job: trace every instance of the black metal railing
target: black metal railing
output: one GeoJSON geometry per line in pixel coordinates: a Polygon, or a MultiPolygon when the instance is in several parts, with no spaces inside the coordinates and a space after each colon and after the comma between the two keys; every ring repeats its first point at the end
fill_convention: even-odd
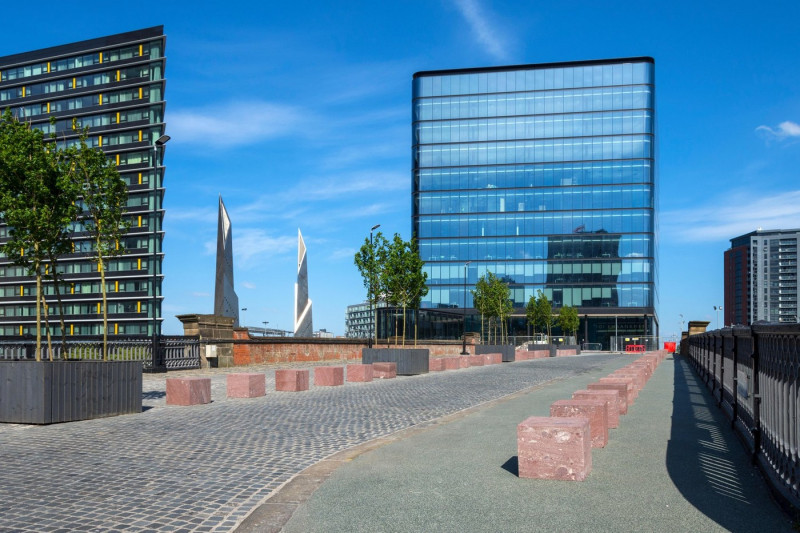
{"type": "MultiPolygon", "coordinates": [[[[199,337],[181,336],[165,336],[157,335],[153,337],[138,336],[134,337],[109,337],[107,344],[108,359],[112,361],[142,361],[144,371],[151,372],[197,368],[201,368],[200,347],[199,337]]],[[[103,356],[103,346],[102,337],[82,337],[78,339],[67,339],[65,348],[59,339],[52,339],[52,360],[101,360],[103,356]]],[[[36,341],[30,337],[0,337],[0,360],[35,360],[36,341]]],[[[49,360],[51,351],[47,343],[43,341],[41,345],[41,360],[49,360]]]]}
{"type": "Polygon", "coordinates": [[[786,325],[755,325],[751,327],[732,327],[691,336],[683,341],[686,352],[696,370],[711,391],[718,404],[729,416],[735,429],[749,448],[754,463],[759,465],[782,499],[796,510],[800,508],[800,422],[798,418],[800,401],[800,324],[786,325]]]}

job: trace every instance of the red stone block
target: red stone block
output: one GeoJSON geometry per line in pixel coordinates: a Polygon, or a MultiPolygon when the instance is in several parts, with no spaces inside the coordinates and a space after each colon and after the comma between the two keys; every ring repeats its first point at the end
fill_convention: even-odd
{"type": "Polygon", "coordinates": [[[397,363],[389,362],[376,362],[372,363],[373,369],[373,375],[375,379],[391,379],[396,378],[397,373],[396,372],[397,363]]]}
{"type": "Polygon", "coordinates": [[[607,390],[580,390],[573,393],[572,398],[576,400],[584,400],[601,399],[607,403],[607,416],[609,429],[619,427],[620,409],[618,395],[617,391],[607,390]]]}
{"type": "Polygon", "coordinates": [[[471,356],[460,356],[459,359],[459,364],[460,368],[468,368],[471,366],[470,361],[471,356]]]}
{"type": "Polygon", "coordinates": [[[515,350],[515,361],[520,361],[527,360],[529,359],[528,354],[529,354],[528,350],[515,350]]]}
{"type": "Polygon", "coordinates": [[[371,364],[349,364],[346,366],[347,382],[371,382],[373,379],[373,368],[371,364]]]}
{"type": "Polygon", "coordinates": [[[583,481],[592,469],[590,435],[590,423],[588,418],[580,417],[573,418],[553,417],[530,417],[518,425],[517,435],[518,451],[518,470],[520,478],[529,478],[583,481]]]}
{"type": "Polygon", "coordinates": [[[591,446],[597,448],[604,448],[608,441],[608,419],[607,414],[608,404],[606,400],[599,399],[583,400],[574,399],[570,400],[561,400],[551,403],[550,412],[551,417],[566,417],[570,418],[579,417],[585,417],[589,418],[590,424],[590,430],[591,446]]]}
{"type": "Polygon", "coordinates": [[[489,354],[483,354],[482,356],[484,359],[484,365],[502,364],[502,353],[491,353],[489,354]]]}
{"type": "Polygon", "coordinates": [[[429,371],[433,372],[434,371],[445,371],[445,362],[443,358],[439,357],[431,357],[429,360],[429,371]]]}
{"type": "Polygon", "coordinates": [[[275,377],[275,383],[276,391],[287,391],[294,392],[309,390],[309,369],[283,369],[281,370],[276,370],[275,377]]]}
{"type": "Polygon", "coordinates": [[[443,359],[445,363],[445,370],[454,370],[460,368],[460,362],[461,358],[457,356],[453,356],[449,357],[444,357],[443,359]]]}
{"type": "Polygon", "coordinates": [[[314,372],[314,386],[339,386],[344,384],[344,367],[340,366],[322,366],[320,367],[315,367],[314,372]]]}
{"type": "Polygon", "coordinates": [[[548,349],[544,350],[533,350],[528,353],[533,355],[529,355],[529,359],[549,358],[550,356],[550,351],[551,350],[548,349]]]}
{"type": "Polygon", "coordinates": [[[644,386],[644,378],[640,373],[633,370],[627,369],[621,369],[609,374],[608,378],[617,378],[624,379],[629,378],[633,380],[633,394],[634,398],[638,397],[638,393],[644,386]]]}
{"type": "Polygon", "coordinates": [[[181,378],[166,378],[166,401],[167,405],[179,405],[184,406],[206,404],[211,402],[211,387],[210,378],[192,377],[185,377],[181,378]]]}
{"type": "Polygon", "coordinates": [[[266,391],[266,376],[262,373],[235,373],[227,375],[226,382],[227,398],[251,398],[264,396],[266,391]]]}
{"type": "Polygon", "coordinates": [[[621,383],[625,385],[626,398],[628,406],[633,405],[634,401],[634,397],[633,378],[625,377],[620,377],[616,378],[610,377],[605,377],[607,378],[602,378],[597,382],[602,383],[620,384],[621,383]]]}
{"type": "Polygon", "coordinates": [[[484,357],[481,355],[471,355],[473,356],[468,356],[469,360],[469,365],[472,366],[484,366],[484,357]]]}
{"type": "Polygon", "coordinates": [[[588,385],[587,389],[591,391],[594,390],[609,390],[617,393],[618,399],[619,414],[624,416],[627,412],[627,393],[628,383],[603,383],[597,382],[588,385]]]}

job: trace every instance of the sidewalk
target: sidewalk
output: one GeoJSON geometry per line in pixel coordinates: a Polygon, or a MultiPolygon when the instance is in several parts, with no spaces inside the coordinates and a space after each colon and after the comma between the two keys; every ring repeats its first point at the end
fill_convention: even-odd
{"type": "Polygon", "coordinates": [[[354,459],[329,463],[312,481],[321,484],[307,502],[293,494],[291,483],[243,522],[238,531],[267,531],[276,511],[295,512],[282,530],[290,532],[489,531],[793,531],[787,517],[782,513],[730,427],[684,359],[669,357],[660,365],[616,430],[611,430],[607,447],[593,450],[593,469],[585,482],[568,482],[522,479],[516,475],[516,425],[530,415],[549,415],[550,402],[571,397],[572,392],[625,364],[617,360],[560,381],[551,382],[526,393],[514,395],[445,422],[418,430],[403,438],[365,445],[364,453],[350,452],[354,459]]]}

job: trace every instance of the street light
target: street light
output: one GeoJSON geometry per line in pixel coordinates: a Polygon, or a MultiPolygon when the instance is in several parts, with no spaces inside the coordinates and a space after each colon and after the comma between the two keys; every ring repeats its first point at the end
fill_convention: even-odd
{"type": "Polygon", "coordinates": [[[264,329],[263,336],[266,336],[267,330],[267,326],[269,322],[268,321],[264,321],[262,322],[264,325],[264,329]]]}
{"type": "Polygon", "coordinates": [[[714,306],[714,310],[716,311],[716,326],[718,330],[719,328],[719,312],[724,308],[721,306],[714,306]]]}
{"type": "Polygon", "coordinates": [[[241,308],[242,314],[243,312],[242,318],[242,322],[240,325],[240,327],[247,327],[244,325],[245,321],[245,316],[244,314],[247,310],[247,308],[241,308]]]}
{"type": "Polygon", "coordinates": [[[158,214],[159,164],[158,152],[161,148],[163,158],[164,145],[172,138],[167,135],[161,135],[154,143],[153,148],[154,154],[152,186],[153,192],[153,206],[152,204],[153,218],[152,222],[153,230],[152,261],[153,307],[152,312],[152,327],[154,337],[159,331],[157,317],[157,311],[158,295],[157,286],[158,232],[157,224],[158,214]]]}
{"type": "MultiPolygon", "coordinates": [[[[373,242],[373,231],[380,227],[380,224],[375,224],[370,230],[370,248],[369,281],[369,292],[368,297],[370,309],[370,321],[373,322],[373,309],[372,305],[373,295],[373,289],[372,285],[374,257],[373,242]]],[[[373,323],[374,325],[374,330],[377,343],[377,325],[375,320],[370,326],[370,330],[368,344],[368,348],[372,349],[372,343],[373,323]]]]}
{"type": "Polygon", "coordinates": [[[461,355],[469,355],[466,349],[466,316],[467,294],[466,290],[467,278],[467,268],[471,261],[467,261],[464,265],[464,284],[463,288],[464,292],[464,299],[463,297],[464,305],[462,311],[462,351],[461,355]]]}

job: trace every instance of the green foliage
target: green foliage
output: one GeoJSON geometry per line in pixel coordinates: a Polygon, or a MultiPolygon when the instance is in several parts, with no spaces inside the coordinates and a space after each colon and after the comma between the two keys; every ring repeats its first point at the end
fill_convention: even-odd
{"type": "Polygon", "coordinates": [[[46,270],[56,271],[55,259],[58,254],[69,251],[71,247],[69,227],[77,212],[75,205],[78,190],[64,171],[64,153],[46,142],[42,133],[19,121],[7,109],[0,119],[0,217],[10,228],[8,240],[1,250],[14,264],[22,266],[36,279],[37,290],[36,315],[37,344],[36,353],[37,361],[41,359],[41,306],[43,302],[41,283],[46,270]]]}
{"type": "Polygon", "coordinates": [[[87,130],[81,132],[80,143],[66,150],[66,167],[71,180],[81,188],[83,211],[79,216],[85,230],[92,239],[94,246],[90,253],[97,266],[101,279],[103,319],[103,342],[104,360],[107,356],[107,335],[108,325],[105,274],[108,258],[124,253],[124,249],[119,243],[129,226],[124,217],[127,199],[127,187],[120,176],[114,163],[108,159],[101,150],[91,148],[86,144],[87,130]]]}
{"type": "Polygon", "coordinates": [[[495,340],[501,343],[506,342],[507,338],[506,322],[513,309],[513,303],[510,298],[510,287],[490,271],[478,280],[475,289],[471,291],[475,307],[481,315],[482,320],[488,320],[489,340],[491,342],[493,335],[495,340]]]}
{"type": "Polygon", "coordinates": [[[384,289],[386,301],[390,305],[403,308],[403,340],[406,336],[405,327],[406,308],[410,307],[416,310],[419,306],[422,298],[428,291],[426,284],[427,274],[422,271],[423,263],[420,257],[416,241],[413,239],[409,242],[403,240],[399,234],[395,234],[393,239],[386,249],[386,254],[380,274],[380,285],[384,289]]]}
{"type": "Polygon", "coordinates": [[[374,305],[380,300],[385,292],[382,286],[382,266],[386,260],[389,244],[381,232],[377,232],[371,244],[369,238],[365,238],[365,242],[355,255],[354,262],[361,274],[364,286],[367,290],[367,301],[374,305]]]}
{"type": "Polygon", "coordinates": [[[577,309],[571,306],[565,306],[560,309],[559,314],[557,319],[559,327],[565,332],[569,332],[575,337],[580,323],[577,309]]]}
{"type": "Polygon", "coordinates": [[[531,296],[526,306],[526,316],[528,321],[532,326],[535,334],[539,327],[549,338],[553,323],[553,314],[552,305],[546,295],[538,289],[536,297],[531,296]]]}

